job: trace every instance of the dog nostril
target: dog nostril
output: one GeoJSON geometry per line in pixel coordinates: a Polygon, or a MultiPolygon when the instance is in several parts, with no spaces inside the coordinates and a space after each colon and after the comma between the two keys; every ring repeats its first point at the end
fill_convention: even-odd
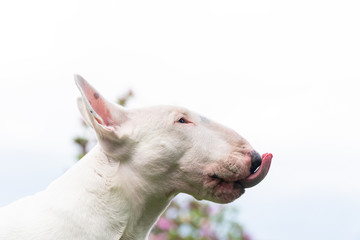
{"type": "Polygon", "coordinates": [[[262,158],[261,157],[257,152],[253,152],[251,155],[251,164],[250,173],[253,174],[260,166],[262,162],[262,158]]]}

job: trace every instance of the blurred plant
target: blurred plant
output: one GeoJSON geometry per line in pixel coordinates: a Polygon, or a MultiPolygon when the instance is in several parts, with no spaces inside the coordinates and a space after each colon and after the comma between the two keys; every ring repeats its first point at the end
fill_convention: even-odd
{"type": "MultiPolygon", "coordinates": [[[[249,235],[245,234],[242,227],[236,222],[237,210],[238,209],[226,207],[222,205],[210,203],[205,201],[199,202],[189,196],[181,195],[173,200],[167,209],[158,220],[153,229],[149,237],[149,240],[250,240],[249,235]]],[[[74,143],[79,146],[80,152],[77,157],[79,161],[88,151],[90,147],[96,143],[96,139],[93,133],[91,134],[88,133],[86,123],[82,122],[85,132],[80,136],[74,138],[74,143]]],[[[127,93],[117,99],[117,103],[123,106],[125,106],[134,95],[130,89],[127,93]]]]}
{"type": "Polygon", "coordinates": [[[250,240],[249,235],[245,234],[242,227],[236,222],[236,216],[239,212],[234,208],[230,208],[223,205],[215,204],[203,201],[199,202],[190,197],[180,196],[173,201],[157,222],[152,231],[149,237],[149,240],[182,240],[180,239],[190,240],[250,240]]]}
{"type": "Polygon", "coordinates": [[[130,90],[122,96],[117,99],[117,103],[120,105],[125,107],[127,103],[134,95],[132,90],[130,90]]]}

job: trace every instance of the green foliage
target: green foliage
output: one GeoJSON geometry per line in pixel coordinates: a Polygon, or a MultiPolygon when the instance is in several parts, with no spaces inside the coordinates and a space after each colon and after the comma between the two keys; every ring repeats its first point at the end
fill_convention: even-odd
{"type": "Polygon", "coordinates": [[[76,137],[74,140],[75,143],[79,146],[81,151],[80,152],[77,157],[78,161],[79,160],[87,153],[87,148],[89,141],[87,138],[83,137],[76,137]]]}
{"type": "MultiPolygon", "coordinates": [[[[187,198],[184,197],[180,198],[176,198],[162,215],[154,227],[149,237],[149,240],[247,240],[251,239],[248,235],[244,234],[243,228],[237,223],[236,218],[238,213],[236,209],[227,207],[223,205],[214,204],[206,202],[199,202],[189,197],[187,198]]],[[[73,140],[80,149],[80,152],[76,158],[80,159],[86,154],[90,143],[94,141],[95,137],[80,136],[82,137],[77,137],[73,140]]],[[[127,104],[129,99],[133,97],[133,92],[130,90],[116,101],[118,104],[124,106],[127,104]]],[[[82,125],[86,128],[86,123],[82,125]]]]}
{"type": "Polygon", "coordinates": [[[122,106],[126,106],[126,105],[130,98],[132,98],[134,95],[132,90],[129,90],[127,93],[122,96],[118,98],[117,103],[122,106]]]}

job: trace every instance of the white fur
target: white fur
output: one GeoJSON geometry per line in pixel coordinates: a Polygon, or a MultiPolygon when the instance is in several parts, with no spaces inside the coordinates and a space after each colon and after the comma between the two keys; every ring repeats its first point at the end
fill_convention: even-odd
{"type": "Polygon", "coordinates": [[[232,130],[208,120],[183,108],[164,106],[140,109],[127,110],[107,101],[80,76],[76,76],[76,80],[83,97],[78,106],[86,122],[96,131],[99,144],[61,177],[49,185],[47,189],[32,196],[19,200],[0,210],[0,240],[6,240],[36,240],[63,240],[67,239],[86,240],[114,240],[145,239],[152,226],[174,196],[180,192],[188,193],[199,199],[205,199],[222,203],[233,201],[243,193],[243,189],[230,189],[232,183],[222,186],[209,176],[215,174],[223,179],[244,179],[249,176],[250,154],[253,150],[249,143],[232,130]],[[187,119],[187,123],[177,122],[181,118],[187,119]]]}

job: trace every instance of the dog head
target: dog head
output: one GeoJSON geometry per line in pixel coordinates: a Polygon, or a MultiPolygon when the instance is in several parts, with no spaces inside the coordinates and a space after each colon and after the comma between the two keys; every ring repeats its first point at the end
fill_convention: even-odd
{"type": "Polygon", "coordinates": [[[265,154],[261,157],[244,138],[232,130],[184,108],[168,106],[160,106],[147,108],[127,110],[106,100],[89,84],[81,77],[76,74],[75,79],[83,98],[78,101],[80,110],[87,124],[95,130],[99,142],[106,155],[113,161],[120,162],[119,167],[127,170],[122,172],[129,179],[138,179],[128,182],[135,185],[141,183],[143,188],[148,192],[167,195],[182,192],[188,193],[198,199],[205,199],[220,203],[232,202],[244,193],[244,188],[255,186],[265,177],[269,169],[272,158],[272,154],[265,154]]]}

